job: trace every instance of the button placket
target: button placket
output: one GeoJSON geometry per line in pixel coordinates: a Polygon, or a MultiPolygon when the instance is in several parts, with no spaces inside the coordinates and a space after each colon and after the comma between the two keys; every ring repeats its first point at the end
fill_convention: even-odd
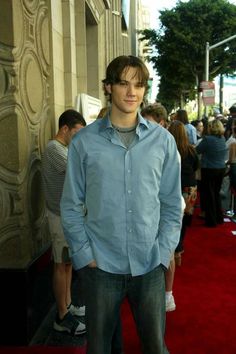
{"type": "Polygon", "coordinates": [[[127,222],[127,231],[128,237],[129,239],[129,235],[131,235],[133,230],[132,223],[132,212],[133,214],[132,205],[132,195],[131,176],[132,178],[131,171],[131,165],[130,150],[128,150],[125,155],[125,177],[126,185],[125,183],[126,193],[126,206],[127,216],[126,214],[127,222]]]}

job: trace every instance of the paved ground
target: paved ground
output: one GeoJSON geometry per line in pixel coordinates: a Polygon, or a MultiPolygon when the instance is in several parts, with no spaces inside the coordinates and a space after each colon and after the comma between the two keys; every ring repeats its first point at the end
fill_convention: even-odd
{"type": "MultiPolygon", "coordinates": [[[[56,313],[56,308],[55,303],[48,313],[41,325],[36,332],[29,345],[36,345],[59,346],[81,346],[85,345],[86,339],[86,335],[74,336],[64,333],[59,333],[53,329],[53,323],[56,313]]],[[[72,292],[73,303],[76,304],[76,295],[78,292],[78,286],[77,281],[73,281],[72,292]]],[[[84,321],[84,318],[82,316],[81,321],[84,321]]]]}

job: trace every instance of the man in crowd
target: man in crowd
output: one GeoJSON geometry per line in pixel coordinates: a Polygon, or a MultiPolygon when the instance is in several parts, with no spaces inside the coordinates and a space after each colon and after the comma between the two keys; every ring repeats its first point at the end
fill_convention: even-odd
{"type": "Polygon", "coordinates": [[[54,139],[49,142],[44,152],[42,162],[42,166],[43,182],[50,233],[52,240],[52,252],[54,261],[53,276],[53,289],[57,307],[57,314],[53,325],[55,330],[62,332],[68,332],[73,335],[77,335],[85,333],[85,325],[76,318],[76,316],[85,316],[85,306],[80,307],[74,306],[71,302],[71,292],[72,266],[69,254],[68,245],[65,239],[61,224],[60,211],[60,202],[64,181],[67,161],[68,145],[73,135],[87,124],[84,119],[77,111],[70,109],[61,114],[59,121],[59,129],[54,139]]]}
{"type": "Polygon", "coordinates": [[[226,124],[225,133],[225,137],[227,140],[231,136],[233,132],[232,133],[232,128],[233,124],[236,119],[236,105],[234,105],[229,108],[229,115],[228,120],[226,124]]]}
{"type": "Polygon", "coordinates": [[[142,108],[141,113],[142,116],[147,119],[155,122],[159,124],[165,128],[167,128],[168,124],[168,117],[167,112],[164,106],[159,103],[155,103],[142,108]]]}

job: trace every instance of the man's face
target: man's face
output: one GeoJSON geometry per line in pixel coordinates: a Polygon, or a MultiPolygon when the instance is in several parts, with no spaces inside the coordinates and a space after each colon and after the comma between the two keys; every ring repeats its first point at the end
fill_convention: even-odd
{"type": "Polygon", "coordinates": [[[111,94],[111,99],[113,108],[118,112],[127,114],[136,112],[143,100],[144,95],[145,91],[145,86],[140,81],[137,73],[137,69],[129,66],[128,70],[123,71],[120,82],[112,85],[110,84],[106,86],[107,91],[111,94]]]}
{"type": "Polygon", "coordinates": [[[204,127],[202,122],[199,122],[197,126],[197,130],[200,131],[198,132],[202,134],[203,130],[204,127]]]}
{"type": "Polygon", "coordinates": [[[76,124],[73,128],[69,129],[69,127],[67,127],[67,131],[65,137],[65,138],[67,145],[69,144],[74,134],[84,127],[84,126],[80,124],[76,124]]]}

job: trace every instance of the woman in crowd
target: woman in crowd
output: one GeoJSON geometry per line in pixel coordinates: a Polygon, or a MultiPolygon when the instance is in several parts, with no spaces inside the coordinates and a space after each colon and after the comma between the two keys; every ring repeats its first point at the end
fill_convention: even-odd
{"type": "Polygon", "coordinates": [[[184,251],[184,239],[186,232],[186,227],[190,226],[194,209],[194,205],[196,200],[197,194],[197,184],[195,174],[199,164],[199,159],[194,147],[189,143],[186,131],[183,123],[177,120],[176,120],[171,123],[169,128],[169,132],[174,136],[181,159],[181,182],[183,197],[185,201],[186,206],[184,212],[180,237],[180,240],[175,252],[175,260],[177,265],[181,265],[181,255],[184,251]]]}
{"type": "MultiPolygon", "coordinates": [[[[156,123],[164,127],[165,129],[168,125],[168,121],[167,119],[168,117],[167,112],[164,106],[158,103],[159,104],[151,104],[145,107],[141,110],[141,114],[144,118],[148,120],[156,123]]],[[[174,252],[171,258],[169,267],[165,274],[166,294],[166,310],[167,312],[174,311],[176,308],[175,300],[173,294],[173,287],[175,271],[175,263],[174,252]]]]}
{"type": "Polygon", "coordinates": [[[221,205],[220,191],[225,171],[225,165],[227,149],[224,136],[224,128],[220,120],[215,119],[208,123],[208,128],[207,135],[204,135],[202,140],[196,148],[197,152],[202,155],[201,160],[201,173],[202,195],[203,200],[204,198],[205,214],[205,218],[206,226],[213,227],[223,223],[223,215],[221,205]]]}
{"type": "Polygon", "coordinates": [[[183,123],[186,130],[187,136],[190,144],[195,145],[197,142],[197,135],[196,128],[191,124],[189,122],[187,111],[182,109],[180,109],[176,111],[175,119],[183,123]]]}

